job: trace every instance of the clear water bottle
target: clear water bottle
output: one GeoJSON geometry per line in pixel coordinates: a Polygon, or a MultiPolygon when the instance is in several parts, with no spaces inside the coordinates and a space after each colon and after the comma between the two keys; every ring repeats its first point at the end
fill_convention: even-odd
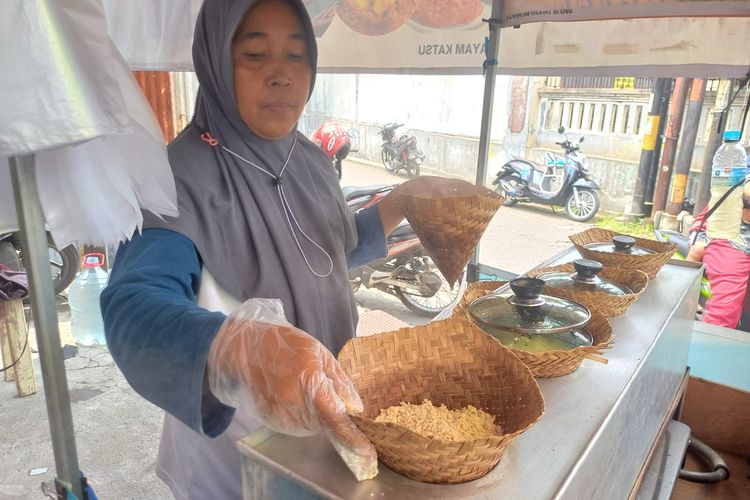
{"type": "Polygon", "coordinates": [[[100,305],[100,294],[107,284],[108,274],[103,268],[104,254],[85,254],[83,259],[82,270],[71,285],[69,291],[69,302],[71,314],[71,333],[77,343],[84,346],[105,345],[104,325],[100,305]]]}
{"type": "MultiPolygon", "coordinates": [[[[741,135],[741,131],[726,131],[723,138],[724,142],[718,149],[713,157],[709,207],[713,207],[724,194],[733,186],[745,178],[747,165],[747,156],[744,149],[739,142],[741,135]]],[[[707,236],[711,239],[740,240],[740,234],[742,211],[742,201],[743,187],[738,187],[730,194],[715,211],[707,221],[707,236]]]]}

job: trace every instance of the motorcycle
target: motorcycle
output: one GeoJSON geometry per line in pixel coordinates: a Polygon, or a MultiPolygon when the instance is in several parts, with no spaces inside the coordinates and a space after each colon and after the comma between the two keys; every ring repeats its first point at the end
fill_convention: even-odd
{"type": "MultiPolygon", "coordinates": [[[[49,260],[51,268],[51,276],[54,286],[54,290],[57,295],[65,290],[73,281],[78,271],[79,265],[79,252],[72,244],[60,250],[56,247],[49,232],[47,234],[49,260]]],[[[15,271],[25,271],[24,257],[21,245],[21,238],[18,232],[0,234],[0,263],[15,271]]]]}
{"type": "MultiPolygon", "coordinates": [[[[376,289],[395,296],[410,310],[417,314],[429,317],[435,316],[456,300],[464,285],[465,273],[462,274],[452,288],[437,269],[431,258],[427,254],[421,242],[410,225],[405,221],[395,229],[387,238],[387,256],[362,267],[350,270],[349,276],[352,289],[354,293],[361,287],[376,289]]],[[[372,206],[393,189],[393,185],[377,185],[366,187],[349,186],[343,188],[347,204],[353,212],[372,206]]]]}
{"type": "Polygon", "coordinates": [[[403,169],[411,179],[420,175],[420,165],[423,163],[425,156],[419,148],[417,144],[417,140],[415,136],[401,135],[397,138],[396,132],[398,128],[403,126],[403,124],[393,123],[389,123],[380,128],[379,132],[383,141],[381,148],[381,159],[386,170],[394,175],[403,169]]]}
{"type": "Polygon", "coordinates": [[[566,138],[562,141],[554,143],[564,148],[565,156],[560,157],[548,152],[545,156],[545,165],[540,165],[528,160],[515,158],[509,161],[501,168],[493,182],[496,192],[506,198],[504,206],[513,206],[520,202],[532,202],[564,207],[566,214],[573,220],[581,222],[587,221],[595,216],[600,206],[597,184],[588,177],[588,171],[585,165],[585,157],[580,151],[580,143],[584,142],[582,136],[576,145],[565,136],[565,129],[561,126],[557,131],[566,138]]]}
{"type": "Polygon", "coordinates": [[[311,136],[311,140],[321,148],[332,161],[339,180],[342,178],[342,162],[352,150],[352,135],[357,134],[356,130],[348,131],[339,125],[334,123],[327,123],[320,126],[311,136]]]}

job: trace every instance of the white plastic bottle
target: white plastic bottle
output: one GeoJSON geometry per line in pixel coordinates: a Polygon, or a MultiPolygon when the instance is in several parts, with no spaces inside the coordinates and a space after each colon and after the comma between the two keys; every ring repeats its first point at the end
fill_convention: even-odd
{"type": "Polygon", "coordinates": [[[102,267],[104,260],[104,254],[86,254],[83,260],[83,269],[71,285],[69,291],[69,302],[71,314],[71,333],[77,343],[84,346],[105,345],[104,325],[99,301],[101,292],[107,284],[108,274],[102,267]]]}
{"type": "MultiPolygon", "coordinates": [[[[740,131],[725,131],[724,136],[724,141],[713,157],[709,207],[713,207],[726,192],[730,188],[745,178],[747,166],[747,156],[744,149],[739,142],[741,135],[740,131]]],[[[742,215],[742,201],[743,187],[738,187],[724,200],[707,221],[707,235],[709,239],[722,239],[739,241],[742,215]]]]}

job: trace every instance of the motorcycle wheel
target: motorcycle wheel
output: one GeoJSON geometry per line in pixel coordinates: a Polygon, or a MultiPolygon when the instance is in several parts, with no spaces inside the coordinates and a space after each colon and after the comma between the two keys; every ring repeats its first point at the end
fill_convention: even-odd
{"type": "MultiPolygon", "coordinates": [[[[519,200],[514,199],[510,199],[508,194],[499,183],[495,190],[497,194],[504,197],[505,201],[503,202],[503,206],[512,207],[518,204],[519,200]]],[[[518,187],[523,183],[516,175],[511,175],[502,179],[502,180],[513,186],[517,193],[518,187]]]]}
{"type": "MultiPolygon", "coordinates": [[[[48,253],[52,279],[55,293],[59,294],[65,290],[74,280],[79,268],[79,254],[77,249],[72,244],[61,250],[57,249],[50,237],[48,237],[48,253]]],[[[18,252],[21,266],[25,269],[23,252],[18,252]]]]}
{"type": "Polygon", "coordinates": [[[385,168],[388,172],[395,172],[398,166],[397,162],[395,160],[389,151],[385,149],[381,149],[381,159],[383,164],[385,168]]]}
{"type": "Polygon", "coordinates": [[[413,312],[419,315],[429,317],[434,317],[455,301],[462,291],[465,283],[465,270],[458,278],[452,289],[447,282],[442,276],[432,261],[429,257],[416,257],[419,259],[426,259],[430,262],[429,271],[436,273],[441,277],[442,282],[441,287],[436,294],[431,297],[427,297],[405,292],[398,288],[395,289],[395,294],[406,307],[413,312]]]}
{"type": "Polygon", "coordinates": [[[409,178],[417,178],[420,174],[420,167],[418,163],[414,160],[409,159],[407,162],[406,171],[409,178]]]}
{"type": "Polygon", "coordinates": [[[68,288],[75,278],[79,268],[79,254],[77,249],[72,244],[59,251],[51,242],[49,243],[50,263],[52,269],[55,293],[58,294],[68,288]],[[60,272],[55,276],[56,270],[60,272]]]}
{"type": "Polygon", "coordinates": [[[594,217],[598,211],[600,204],[599,196],[595,191],[587,188],[578,188],[578,194],[580,201],[580,206],[576,205],[575,193],[571,191],[565,203],[565,210],[569,218],[575,221],[582,222],[588,221],[594,217]]]}

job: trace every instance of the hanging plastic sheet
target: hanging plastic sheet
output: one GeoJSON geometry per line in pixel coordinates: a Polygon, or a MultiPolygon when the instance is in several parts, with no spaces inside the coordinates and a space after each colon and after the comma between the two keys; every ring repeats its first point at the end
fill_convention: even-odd
{"type": "Polygon", "coordinates": [[[38,188],[47,225],[59,247],[72,243],[111,243],[127,239],[142,222],[141,208],[165,215],[176,215],[176,192],[161,133],[146,101],[123,60],[107,35],[103,8],[99,0],[4,0],[0,5],[0,59],[4,62],[0,76],[0,107],[4,114],[0,129],[0,233],[15,230],[18,225],[7,157],[35,154],[38,188]]]}
{"type": "Polygon", "coordinates": [[[103,0],[109,33],[131,69],[150,70],[192,71],[192,39],[196,16],[203,0],[103,0]]]}

